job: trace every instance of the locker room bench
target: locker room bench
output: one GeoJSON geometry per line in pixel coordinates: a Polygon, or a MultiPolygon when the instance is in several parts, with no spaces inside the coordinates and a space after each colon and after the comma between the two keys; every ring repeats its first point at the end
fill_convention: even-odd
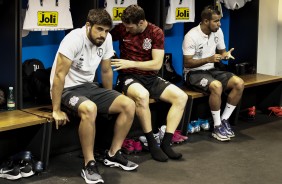
{"type": "MultiPolygon", "coordinates": [[[[272,106],[282,106],[282,76],[275,76],[256,73],[258,74],[248,74],[239,76],[244,80],[245,89],[241,100],[231,118],[232,124],[236,124],[238,119],[240,110],[255,105],[259,109],[266,112],[267,107],[272,106]]],[[[208,103],[208,95],[198,92],[192,90],[183,85],[179,87],[188,95],[188,101],[186,107],[182,125],[182,131],[186,133],[188,122],[190,122],[192,113],[199,114],[199,113],[195,111],[200,103],[204,104],[206,106],[208,103]]]]}
{"type": "MultiPolygon", "coordinates": [[[[40,159],[43,161],[45,168],[47,168],[49,160],[50,149],[52,129],[52,124],[53,120],[51,112],[46,112],[39,110],[43,107],[35,107],[36,108],[31,108],[19,110],[0,112],[0,133],[17,129],[33,126],[40,126],[40,130],[38,132],[38,137],[35,138],[36,140],[33,147],[37,149],[36,153],[38,153],[40,159]]],[[[241,103],[237,106],[234,117],[234,123],[236,123],[239,114],[240,108],[248,107],[252,105],[256,105],[259,109],[264,109],[269,106],[277,105],[281,106],[282,102],[282,77],[260,74],[251,74],[247,75],[240,76],[245,82],[245,88],[241,103]]],[[[188,100],[182,120],[179,126],[185,134],[188,122],[190,122],[191,114],[197,113],[199,112],[194,112],[196,107],[201,100],[207,105],[208,96],[202,93],[196,92],[183,86],[180,86],[188,96],[188,100]]],[[[150,100],[151,105],[157,102],[154,100],[150,100]]],[[[51,106],[43,106],[47,108],[51,109],[51,106]]]]}

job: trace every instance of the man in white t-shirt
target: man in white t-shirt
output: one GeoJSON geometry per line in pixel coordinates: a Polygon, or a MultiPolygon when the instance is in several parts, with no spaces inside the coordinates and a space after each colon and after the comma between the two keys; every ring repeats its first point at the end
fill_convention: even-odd
{"type": "Polygon", "coordinates": [[[97,113],[104,114],[118,114],[114,129],[114,134],[111,147],[107,153],[104,162],[105,165],[119,167],[125,170],[132,170],[137,169],[138,165],[126,159],[122,154],[120,150],[124,140],[126,137],[132,124],[135,112],[135,105],[134,101],[112,89],[112,82],[113,72],[111,66],[111,58],[114,54],[112,43],[112,38],[109,32],[112,26],[112,21],[110,16],[106,10],[98,9],[92,9],[89,12],[85,26],[81,28],[71,31],[62,41],[59,48],[52,68],[50,80],[53,111],[52,115],[56,123],[56,129],[60,125],[65,125],[69,120],[67,114],[61,110],[61,105],[65,107],[72,112],[78,115],[81,119],[78,130],[84,159],[84,166],[81,172],[81,176],[85,179],[86,183],[91,183],[104,182],[98,171],[95,159],[93,154],[96,128],[95,122],[97,113]],[[100,63],[101,67],[101,72],[103,89],[93,82],[97,68],[100,63]]]}
{"type": "Polygon", "coordinates": [[[221,141],[226,141],[235,136],[228,121],[228,120],[241,98],[244,88],[244,81],[240,78],[232,73],[224,71],[220,71],[219,69],[215,68],[215,64],[219,64],[222,59],[235,59],[231,54],[234,48],[227,51],[225,46],[223,33],[220,27],[220,18],[221,20],[220,12],[212,6],[206,6],[201,14],[201,22],[198,26],[193,28],[185,35],[182,47],[184,59],[184,77],[186,84],[196,90],[210,94],[209,99],[209,103],[214,123],[214,129],[212,135],[215,138],[221,141]],[[222,92],[229,92],[228,94],[227,103],[222,115],[220,114],[221,100],[222,92]]]}

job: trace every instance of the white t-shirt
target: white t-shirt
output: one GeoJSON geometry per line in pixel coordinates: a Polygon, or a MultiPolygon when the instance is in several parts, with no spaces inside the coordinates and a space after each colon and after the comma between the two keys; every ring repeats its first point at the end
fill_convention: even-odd
{"type": "Polygon", "coordinates": [[[105,0],[105,5],[104,5],[106,10],[110,15],[113,21],[114,26],[115,25],[122,22],[121,20],[121,16],[123,12],[128,6],[133,4],[137,4],[137,0],[105,0]]]}
{"type": "Polygon", "coordinates": [[[61,30],[72,29],[73,27],[72,19],[70,11],[70,1],[68,0],[29,0],[23,27],[24,30],[37,31],[54,31],[61,30]]]}
{"type": "Polygon", "coordinates": [[[169,6],[167,15],[166,20],[166,24],[171,24],[179,22],[194,22],[195,16],[195,0],[170,0],[170,6],[169,6]]]}
{"type": "Polygon", "coordinates": [[[84,27],[76,29],[72,31],[67,35],[65,37],[62,41],[60,45],[53,64],[51,72],[50,83],[52,88],[53,81],[57,62],[58,53],[61,53],[72,61],[72,63],[69,71],[65,78],[65,83],[64,88],[70,87],[86,83],[92,83],[94,79],[97,68],[101,61],[102,60],[111,58],[114,54],[112,43],[112,36],[108,33],[104,43],[99,47],[93,45],[86,35],[86,30],[85,25],[84,27]]]}
{"type": "Polygon", "coordinates": [[[221,0],[222,4],[223,2],[225,6],[228,10],[229,9],[233,10],[238,9],[244,6],[246,2],[252,1],[250,0],[221,0]]]}
{"type": "MultiPolygon", "coordinates": [[[[217,49],[221,50],[226,48],[225,46],[223,33],[220,27],[217,32],[213,32],[209,35],[204,34],[201,29],[199,25],[190,30],[185,36],[183,42],[182,47],[183,55],[193,55],[193,59],[200,59],[209,57],[215,54],[217,49]]],[[[206,70],[214,68],[214,63],[207,63],[207,64],[194,68],[184,68],[184,71],[185,77],[189,70],[206,70]]]]}

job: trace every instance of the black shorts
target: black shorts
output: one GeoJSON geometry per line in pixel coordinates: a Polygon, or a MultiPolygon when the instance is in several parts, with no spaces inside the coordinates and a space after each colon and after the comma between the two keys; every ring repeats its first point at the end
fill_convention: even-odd
{"type": "Polygon", "coordinates": [[[170,82],[165,80],[158,76],[149,76],[130,74],[119,74],[117,82],[117,86],[116,89],[126,95],[128,89],[131,84],[138,83],[140,84],[149,91],[150,97],[150,98],[158,100],[165,89],[165,88],[171,84],[170,82]]]}
{"type": "Polygon", "coordinates": [[[120,95],[122,95],[120,93],[114,90],[110,90],[103,88],[99,87],[98,84],[92,83],[89,83],[81,85],[64,89],[63,91],[61,103],[64,107],[69,109],[73,113],[77,114],[78,112],[78,108],[81,103],[87,100],[90,100],[96,104],[98,113],[107,114],[109,113],[109,108],[114,100],[120,95]]]}
{"type": "Polygon", "coordinates": [[[203,70],[193,71],[189,71],[186,77],[186,83],[188,86],[193,88],[194,90],[203,92],[208,93],[209,93],[209,87],[210,83],[216,80],[220,81],[221,82],[223,87],[223,91],[225,91],[229,80],[234,74],[230,72],[222,71],[220,71],[216,69],[213,69],[209,70],[203,70]]]}

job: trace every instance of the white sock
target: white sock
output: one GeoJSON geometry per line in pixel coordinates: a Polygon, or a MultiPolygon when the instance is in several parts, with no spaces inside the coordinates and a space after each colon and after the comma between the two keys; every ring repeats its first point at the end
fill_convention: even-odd
{"type": "Polygon", "coordinates": [[[223,119],[228,120],[229,119],[232,113],[236,107],[237,106],[234,106],[230,104],[226,103],[226,106],[222,114],[221,119],[222,121],[223,119]]]}
{"type": "Polygon", "coordinates": [[[218,126],[221,125],[220,112],[220,110],[216,111],[211,111],[214,122],[214,126],[218,126]]]}

